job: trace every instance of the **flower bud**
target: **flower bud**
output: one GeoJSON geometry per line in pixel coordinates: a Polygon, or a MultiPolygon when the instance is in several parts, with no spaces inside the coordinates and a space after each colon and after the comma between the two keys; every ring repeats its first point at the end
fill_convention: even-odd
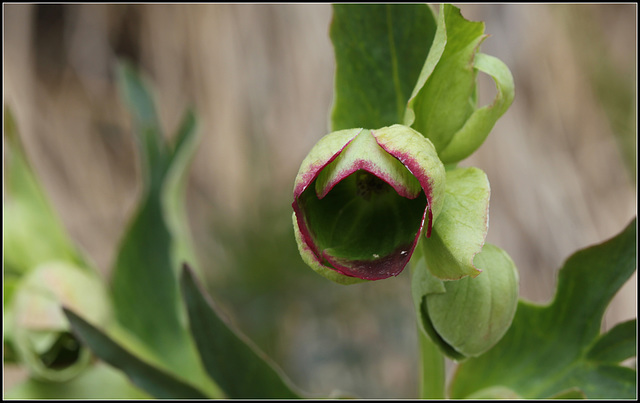
{"type": "Polygon", "coordinates": [[[409,261],[423,229],[429,237],[434,220],[440,211],[444,197],[445,171],[431,142],[413,129],[399,124],[377,130],[351,129],[334,132],[324,137],[316,144],[302,163],[294,185],[293,220],[297,243],[304,261],[317,272],[334,281],[345,284],[368,280],[376,280],[398,275],[409,261]]]}
{"type": "Polygon", "coordinates": [[[453,353],[448,355],[458,359],[470,356],[477,356],[487,351],[499,341],[511,325],[516,310],[518,297],[518,274],[514,264],[508,255],[498,247],[486,243],[480,254],[476,255],[474,262],[482,271],[476,278],[467,277],[454,281],[443,281],[445,292],[428,294],[424,300],[426,314],[429,325],[424,327],[434,333],[431,337],[441,345],[443,351],[453,353]]]}
{"type": "Polygon", "coordinates": [[[16,290],[12,307],[13,340],[19,356],[33,375],[38,378],[55,381],[63,381],[71,379],[84,369],[90,360],[90,354],[71,333],[69,324],[62,311],[62,306],[68,307],[94,323],[103,325],[110,318],[110,310],[106,290],[100,279],[87,271],[65,262],[48,262],[35,268],[22,279],[16,290]]]}

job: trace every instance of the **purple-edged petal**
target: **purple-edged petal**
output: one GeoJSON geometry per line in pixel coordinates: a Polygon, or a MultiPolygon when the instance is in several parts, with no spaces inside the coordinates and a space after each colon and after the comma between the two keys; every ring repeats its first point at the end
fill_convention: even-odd
{"type": "Polygon", "coordinates": [[[433,222],[442,209],[445,191],[445,169],[438,157],[436,150],[431,141],[418,132],[405,126],[399,125],[395,125],[374,131],[373,135],[381,148],[399,160],[412,174],[419,182],[427,198],[429,207],[426,236],[430,237],[433,222]],[[398,135],[401,131],[402,135],[398,135]]]}
{"type": "Polygon", "coordinates": [[[298,222],[295,212],[293,216],[294,233],[298,245],[300,254],[304,262],[313,269],[313,270],[327,278],[338,283],[347,285],[349,284],[353,284],[365,281],[365,280],[356,277],[346,276],[332,268],[324,265],[308,244],[304,240],[298,224],[298,222]]]}
{"type": "Polygon", "coordinates": [[[366,171],[381,179],[392,187],[399,195],[411,199],[416,198],[420,192],[420,184],[412,174],[395,158],[378,145],[370,130],[362,130],[340,153],[335,159],[325,166],[319,174],[316,183],[316,191],[318,198],[322,199],[336,184],[360,169],[366,171]]]}
{"type": "Polygon", "coordinates": [[[302,163],[295,180],[294,191],[294,199],[297,199],[313,180],[315,180],[319,173],[323,168],[337,157],[347,144],[355,138],[363,129],[348,129],[331,133],[320,139],[305,158],[302,163]]]}

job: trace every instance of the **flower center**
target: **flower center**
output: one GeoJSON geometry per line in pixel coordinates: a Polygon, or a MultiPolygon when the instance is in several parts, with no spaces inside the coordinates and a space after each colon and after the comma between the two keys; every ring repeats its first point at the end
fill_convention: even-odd
{"type": "Polygon", "coordinates": [[[381,195],[388,192],[391,188],[384,181],[372,174],[363,170],[356,171],[356,194],[366,201],[370,200],[372,195],[381,195]]]}

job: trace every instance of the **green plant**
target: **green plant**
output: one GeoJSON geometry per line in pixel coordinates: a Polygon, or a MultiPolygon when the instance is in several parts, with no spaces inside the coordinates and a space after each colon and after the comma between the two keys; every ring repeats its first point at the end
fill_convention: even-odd
{"type": "MultiPolygon", "coordinates": [[[[340,284],[383,280],[411,267],[412,295],[416,311],[421,355],[420,398],[634,398],[636,371],[618,364],[636,353],[636,320],[620,324],[605,334],[599,333],[602,316],[613,295],[635,271],[636,220],[611,240],[574,253],[561,270],[554,302],[542,307],[518,299],[518,274],[514,263],[504,250],[484,242],[488,231],[489,179],[480,168],[456,166],[483,143],[497,120],[506,112],[514,97],[513,78],[503,62],[478,50],[485,37],[484,24],[465,20],[455,6],[441,4],[437,16],[426,4],[380,5],[335,5],[331,33],[337,60],[335,98],[331,116],[331,133],[319,141],[303,162],[294,186],[293,223],[301,258],[318,273],[340,284]],[[478,72],[489,74],[496,83],[497,95],[491,104],[478,107],[476,84],[478,72]],[[447,384],[444,372],[444,356],[458,362],[454,377],[447,384]]],[[[16,388],[9,398],[306,398],[266,356],[231,325],[199,284],[200,265],[196,260],[184,215],[184,178],[198,141],[196,115],[188,111],[170,143],[162,134],[150,87],[133,67],[124,62],[117,67],[121,92],[132,115],[143,168],[143,194],[121,242],[110,281],[105,283],[64,232],[28,164],[9,110],[5,111],[5,136],[10,153],[7,182],[12,203],[6,205],[5,236],[5,349],[30,368],[33,378],[16,388]],[[35,318],[34,305],[58,312],[56,323],[32,324],[20,318],[35,318]],[[74,305],[73,292],[86,302],[74,305]],[[89,350],[102,361],[87,360],[89,350]]]]}

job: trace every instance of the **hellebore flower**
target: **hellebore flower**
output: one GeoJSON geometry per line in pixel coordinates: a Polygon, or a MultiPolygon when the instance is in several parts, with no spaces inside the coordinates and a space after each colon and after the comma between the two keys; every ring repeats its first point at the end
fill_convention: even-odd
{"type": "Polygon", "coordinates": [[[418,132],[406,126],[395,125],[376,130],[360,129],[342,130],[328,134],[316,144],[302,163],[294,185],[293,219],[297,243],[304,261],[317,272],[334,281],[345,284],[368,280],[377,280],[399,275],[408,263],[423,230],[429,236],[435,219],[441,210],[444,198],[445,170],[432,143],[418,132]]]}

